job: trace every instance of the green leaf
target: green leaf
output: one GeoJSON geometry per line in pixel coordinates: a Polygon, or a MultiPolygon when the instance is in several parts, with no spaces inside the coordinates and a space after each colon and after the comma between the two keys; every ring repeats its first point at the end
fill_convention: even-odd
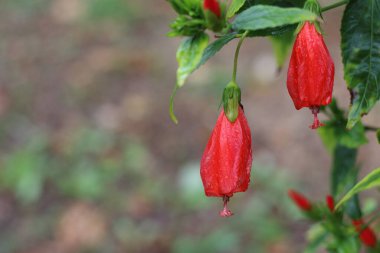
{"type": "Polygon", "coordinates": [[[344,240],[340,240],[338,243],[337,253],[353,253],[360,252],[360,244],[358,239],[356,238],[358,237],[346,237],[348,238],[344,238],[344,240]]]}
{"type": "Polygon", "coordinates": [[[200,33],[200,34],[184,39],[180,45],[177,51],[176,55],[179,66],[177,72],[177,82],[170,99],[170,103],[169,110],[170,116],[174,123],[179,123],[174,113],[174,99],[176,92],[178,88],[183,86],[187,78],[197,67],[202,57],[204,51],[208,44],[209,39],[208,35],[204,33],[200,33]]]}
{"type": "Polygon", "coordinates": [[[369,112],[380,98],[380,18],[380,0],[351,0],[347,6],[343,17],[341,29],[341,38],[342,36],[341,46],[344,68],[344,76],[352,95],[352,103],[349,114],[347,125],[348,128],[352,128],[360,119],[361,117],[369,112]]]}
{"type": "Polygon", "coordinates": [[[307,233],[307,238],[308,244],[305,250],[304,249],[304,253],[315,253],[320,246],[325,242],[328,236],[328,233],[324,227],[320,224],[316,224],[309,229],[307,233]]]}
{"type": "Polygon", "coordinates": [[[183,15],[187,14],[187,9],[185,5],[181,1],[173,0],[165,0],[167,1],[171,4],[172,8],[179,14],[182,14],[183,15]]]}
{"type": "Polygon", "coordinates": [[[289,31],[282,34],[270,37],[274,51],[275,56],[277,61],[277,65],[280,70],[283,66],[291,49],[293,45],[294,39],[294,29],[289,31]]]}
{"type": "Polygon", "coordinates": [[[206,22],[203,17],[201,18],[193,18],[186,15],[179,15],[170,25],[171,30],[167,35],[170,37],[183,36],[187,37],[191,37],[203,32],[206,28],[206,22]]]}
{"type": "Polygon", "coordinates": [[[380,185],[380,168],[378,168],[366,176],[359,182],[350,190],[346,193],[344,197],[340,200],[336,206],[336,210],[337,209],[350,199],[356,194],[357,194],[362,191],[370,189],[375,187],[379,187],[380,185]]]}
{"type": "Polygon", "coordinates": [[[244,5],[245,1],[246,0],[233,0],[227,12],[227,18],[230,18],[234,16],[236,12],[238,12],[240,8],[244,5]]]}
{"type": "Polygon", "coordinates": [[[292,24],[294,25],[288,25],[272,28],[263,29],[252,31],[249,32],[247,36],[248,37],[258,37],[275,36],[279,36],[285,33],[292,31],[294,32],[297,26],[298,25],[292,24]]]}
{"type": "Polygon", "coordinates": [[[184,84],[187,78],[193,71],[198,65],[202,57],[204,51],[208,44],[209,39],[208,35],[204,33],[201,33],[197,35],[184,39],[177,50],[177,55],[176,55],[179,66],[177,72],[177,86],[181,88],[184,84]]]}
{"type": "Polygon", "coordinates": [[[367,138],[365,134],[365,129],[361,122],[359,122],[350,130],[346,129],[346,125],[345,122],[341,123],[333,121],[326,122],[324,127],[317,130],[324,144],[331,153],[337,145],[341,145],[350,148],[357,148],[364,144],[368,142],[367,138]]]}
{"type": "Polygon", "coordinates": [[[244,5],[240,10],[241,11],[249,8],[255,5],[267,5],[283,7],[298,7],[302,8],[303,7],[306,0],[246,0],[245,4],[244,5]]]}
{"type": "Polygon", "coordinates": [[[317,20],[317,16],[313,13],[307,10],[302,9],[298,8],[284,8],[272,6],[264,5],[256,5],[249,8],[238,15],[232,23],[232,27],[236,30],[248,30],[252,31],[264,29],[277,27],[292,24],[294,24],[305,21],[313,21],[317,20]]]}
{"type": "Polygon", "coordinates": [[[347,182],[348,181],[352,181],[351,179],[353,175],[357,174],[357,169],[355,164],[357,156],[357,150],[349,148],[342,146],[337,146],[334,151],[333,156],[333,163],[332,178],[331,176],[332,182],[331,189],[333,194],[335,198],[344,193],[350,189],[355,183],[347,182]],[[350,183],[350,186],[345,186],[350,183]]]}
{"type": "Polygon", "coordinates": [[[322,109],[328,113],[332,113],[332,119],[326,122],[324,127],[318,129],[318,132],[324,144],[331,153],[335,148],[338,145],[344,146],[350,148],[357,148],[362,145],[368,142],[367,138],[365,134],[365,129],[361,122],[357,124],[350,130],[346,128],[347,119],[345,115],[345,111],[339,108],[335,99],[334,98],[331,104],[322,109]]]}
{"type": "Polygon", "coordinates": [[[377,132],[377,138],[380,145],[380,129],[378,129],[377,132]]]}
{"type": "Polygon", "coordinates": [[[231,41],[236,38],[236,33],[229,33],[231,34],[227,34],[216,40],[212,43],[208,45],[206,49],[204,51],[201,59],[197,67],[193,70],[195,70],[205,63],[213,56],[219,51],[227,44],[231,41]]]}

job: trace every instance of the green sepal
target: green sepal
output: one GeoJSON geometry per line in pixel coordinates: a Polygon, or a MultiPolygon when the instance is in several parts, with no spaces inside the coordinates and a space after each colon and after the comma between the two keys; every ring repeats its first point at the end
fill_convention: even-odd
{"type": "Polygon", "coordinates": [[[313,203],[311,210],[307,211],[303,211],[303,212],[307,218],[316,222],[318,222],[322,220],[323,216],[323,208],[321,206],[314,204],[313,203]]]}
{"type": "Polygon", "coordinates": [[[219,32],[223,30],[223,29],[226,25],[226,5],[223,3],[220,4],[221,12],[221,16],[219,17],[209,10],[205,10],[204,13],[207,25],[207,28],[215,32],[219,32]]]}
{"type": "Polygon", "coordinates": [[[307,0],[305,3],[303,8],[308,10],[312,12],[321,17],[321,8],[318,1],[316,0],[307,0]]]}
{"type": "Polygon", "coordinates": [[[199,33],[202,33],[206,28],[206,23],[201,3],[201,0],[167,0],[175,11],[179,14],[174,21],[170,25],[171,30],[168,34],[169,37],[184,36],[194,36],[199,33]]]}
{"type": "MultiPolygon", "coordinates": [[[[322,14],[320,5],[318,1],[316,0],[307,0],[305,3],[303,8],[310,11],[310,12],[315,13],[318,17],[322,18],[322,14]]],[[[318,20],[314,21],[307,21],[313,24],[318,32],[321,34],[323,34],[320,24],[318,20]]],[[[298,26],[296,30],[295,34],[298,34],[301,30],[305,23],[306,22],[301,22],[298,26]]]]}
{"type": "Polygon", "coordinates": [[[187,14],[187,6],[181,1],[171,0],[167,0],[175,11],[179,14],[181,15],[182,14],[187,14]]]}
{"type": "Polygon", "coordinates": [[[201,33],[206,29],[206,25],[207,25],[204,19],[197,18],[193,18],[186,15],[179,15],[170,25],[171,30],[167,35],[168,37],[187,36],[194,36],[197,34],[201,33]]]}
{"type": "Polygon", "coordinates": [[[241,101],[241,91],[239,87],[235,82],[231,81],[225,88],[223,92],[223,96],[222,101],[224,109],[224,112],[226,116],[231,123],[235,122],[238,116],[240,103],[241,101]]]}

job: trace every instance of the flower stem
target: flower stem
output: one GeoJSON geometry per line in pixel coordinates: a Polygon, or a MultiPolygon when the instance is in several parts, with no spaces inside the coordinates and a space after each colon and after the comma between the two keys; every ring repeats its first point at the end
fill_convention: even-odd
{"type": "Polygon", "coordinates": [[[339,1],[330,5],[323,7],[322,6],[321,12],[323,12],[336,8],[349,3],[349,0],[343,0],[339,1]]]}
{"type": "Polygon", "coordinates": [[[240,39],[235,52],[234,61],[233,71],[232,80],[235,84],[236,83],[236,79],[237,69],[238,58],[241,46],[244,40],[248,33],[248,31],[246,31],[242,36],[240,39]]]}

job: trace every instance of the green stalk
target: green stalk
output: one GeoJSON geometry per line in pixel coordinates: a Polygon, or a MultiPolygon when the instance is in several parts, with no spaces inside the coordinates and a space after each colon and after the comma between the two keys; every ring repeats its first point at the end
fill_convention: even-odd
{"type": "MultiPolygon", "coordinates": [[[[356,184],[359,171],[359,167],[357,165],[357,157],[358,149],[354,149],[346,147],[338,144],[335,148],[333,155],[333,160],[331,172],[331,192],[333,196],[337,199],[350,189],[356,184]]],[[[345,211],[351,219],[358,219],[362,217],[362,214],[359,200],[358,195],[356,195],[348,201],[345,206],[345,211]]]]}
{"type": "Polygon", "coordinates": [[[240,39],[235,52],[234,61],[233,71],[232,78],[232,82],[236,83],[237,66],[239,54],[241,46],[248,33],[248,31],[246,31],[242,36],[240,39]]]}

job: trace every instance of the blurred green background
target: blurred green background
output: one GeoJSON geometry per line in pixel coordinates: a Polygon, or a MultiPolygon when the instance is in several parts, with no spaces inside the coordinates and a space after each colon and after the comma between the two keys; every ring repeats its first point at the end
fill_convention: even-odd
{"type": "MultiPolygon", "coordinates": [[[[170,121],[168,114],[168,100],[175,81],[175,49],[181,39],[167,39],[168,25],[175,14],[164,0],[1,0],[0,5],[0,253],[129,252],[170,252],[185,253],[222,252],[289,253],[300,252],[305,244],[308,225],[287,198],[287,190],[291,187],[299,189],[315,200],[322,200],[329,190],[329,171],[330,159],[316,133],[307,128],[312,119],[309,110],[295,111],[285,88],[286,69],[278,75],[269,41],[263,38],[247,41],[243,46],[238,78],[243,90],[243,103],[253,132],[254,162],[251,187],[247,192],[233,196],[230,206],[235,215],[227,220],[217,216],[223,202],[218,198],[205,198],[199,174],[199,161],[210,133],[218,115],[218,107],[223,87],[230,79],[234,43],[228,46],[208,64],[194,74],[184,88],[177,93],[175,110],[180,121],[178,127],[170,121]]],[[[327,43],[337,63],[335,94],[346,107],[349,102],[343,79],[339,48],[339,22],[342,8],[329,12],[325,17],[327,43]]],[[[379,148],[373,135],[370,142],[359,155],[365,172],[380,165],[379,148]]],[[[364,121],[374,125],[380,125],[380,109],[378,106],[364,121]]]]}

